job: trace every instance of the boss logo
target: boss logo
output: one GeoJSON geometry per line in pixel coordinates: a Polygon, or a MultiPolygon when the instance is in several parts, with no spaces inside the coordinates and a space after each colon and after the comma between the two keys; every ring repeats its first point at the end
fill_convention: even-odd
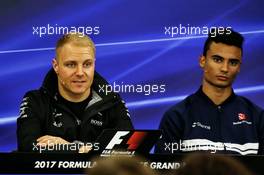
{"type": "Polygon", "coordinates": [[[91,119],[91,122],[90,122],[92,125],[101,126],[104,124],[102,123],[104,122],[93,119],[91,119]]]}

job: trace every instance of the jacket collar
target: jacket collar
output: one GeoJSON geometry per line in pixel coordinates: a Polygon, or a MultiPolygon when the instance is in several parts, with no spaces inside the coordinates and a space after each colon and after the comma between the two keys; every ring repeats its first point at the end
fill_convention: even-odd
{"type": "MultiPolygon", "coordinates": [[[[104,90],[107,88],[105,87],[109,85],[107,81],[98,73],[95,71],[94,75],[94,79],[91,88],[93,96],[97,99],[96,102],[99,99],[107,99],[117,95],[113,92],[107,93],[108,94],[99,87],[104,87],[104,90]]],[[[53,69],[50,69],[46,75],[42,84],[41,88],[44,92],[49,94],[51,96],[56,100],[57,100],[58,90],[58,80],[57,75],[53,69]]]]}
{"type": "Polygon", "coordinates": [[[196,92],[195,94],[197,95],[209,103],[210,103],[215,106],[222,106],[231,102],[235,99],[236,95],[233,90],[232,88],[232,92],[231,94],[225,101],[218,105],[217,105],[203,92],[202,87],[201,85],[200,87],[196,92]]]}

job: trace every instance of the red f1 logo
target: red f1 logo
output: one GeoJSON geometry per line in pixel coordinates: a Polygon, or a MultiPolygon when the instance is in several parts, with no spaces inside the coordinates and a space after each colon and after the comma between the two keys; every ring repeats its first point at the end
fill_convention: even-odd
{"type": "Polygon", "coordinates": [[[146,132],[139,132],[137,131],[133,133],[133,134],[129,139],[127,143],[128,144],[129,144],[128,150],[134,150],[140,145],[143,140],[143,139],[146,135],[146,132]]]}

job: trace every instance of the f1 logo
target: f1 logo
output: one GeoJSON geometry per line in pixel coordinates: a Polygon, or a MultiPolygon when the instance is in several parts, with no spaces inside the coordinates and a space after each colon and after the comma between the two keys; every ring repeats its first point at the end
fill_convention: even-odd
{"type": "MultiPolygon", "coordinates": [[[[135,150],[140,144],[142,142],[144,137],[146,136],[146,132],[135,131],[130,137],[126,143],[126,144],[130,146],[126,149],[131,150],[135,150]]],[[[121,139],[121,137],[125,136],[131,132],[129,131],[117,131],[117,132],[109,143],[106,147],[105,149],[113,149],[114,146],[120,144],[121,144],[124,139],[121,139]]]]}

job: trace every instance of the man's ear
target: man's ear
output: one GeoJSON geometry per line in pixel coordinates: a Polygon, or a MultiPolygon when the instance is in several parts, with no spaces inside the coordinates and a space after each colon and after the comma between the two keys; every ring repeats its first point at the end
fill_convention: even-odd
{"type": "Polygon", "coordinates": [[[238,73],[240,73],[241,67],[240,65],[237,72],[238,73]]]}
{"type": "Polygon", "coordinates": [[[241,60],[239,64],[238,71],[236,72],[240,73],[242,63],[241,60]]]}
{"type": "Polygon", "coordinates": [[[204,55],[201,55],[199,60],[199,64],[202,69],[204,69],[205,65],[206,59],[204,55]]]}
{"type": "Polygon", "coordinates": [[[55,57],[52,61],[52,65],[54,70],[56,73],[57,75],[58,73],[58,62],[56,58],[55,57]]]}

